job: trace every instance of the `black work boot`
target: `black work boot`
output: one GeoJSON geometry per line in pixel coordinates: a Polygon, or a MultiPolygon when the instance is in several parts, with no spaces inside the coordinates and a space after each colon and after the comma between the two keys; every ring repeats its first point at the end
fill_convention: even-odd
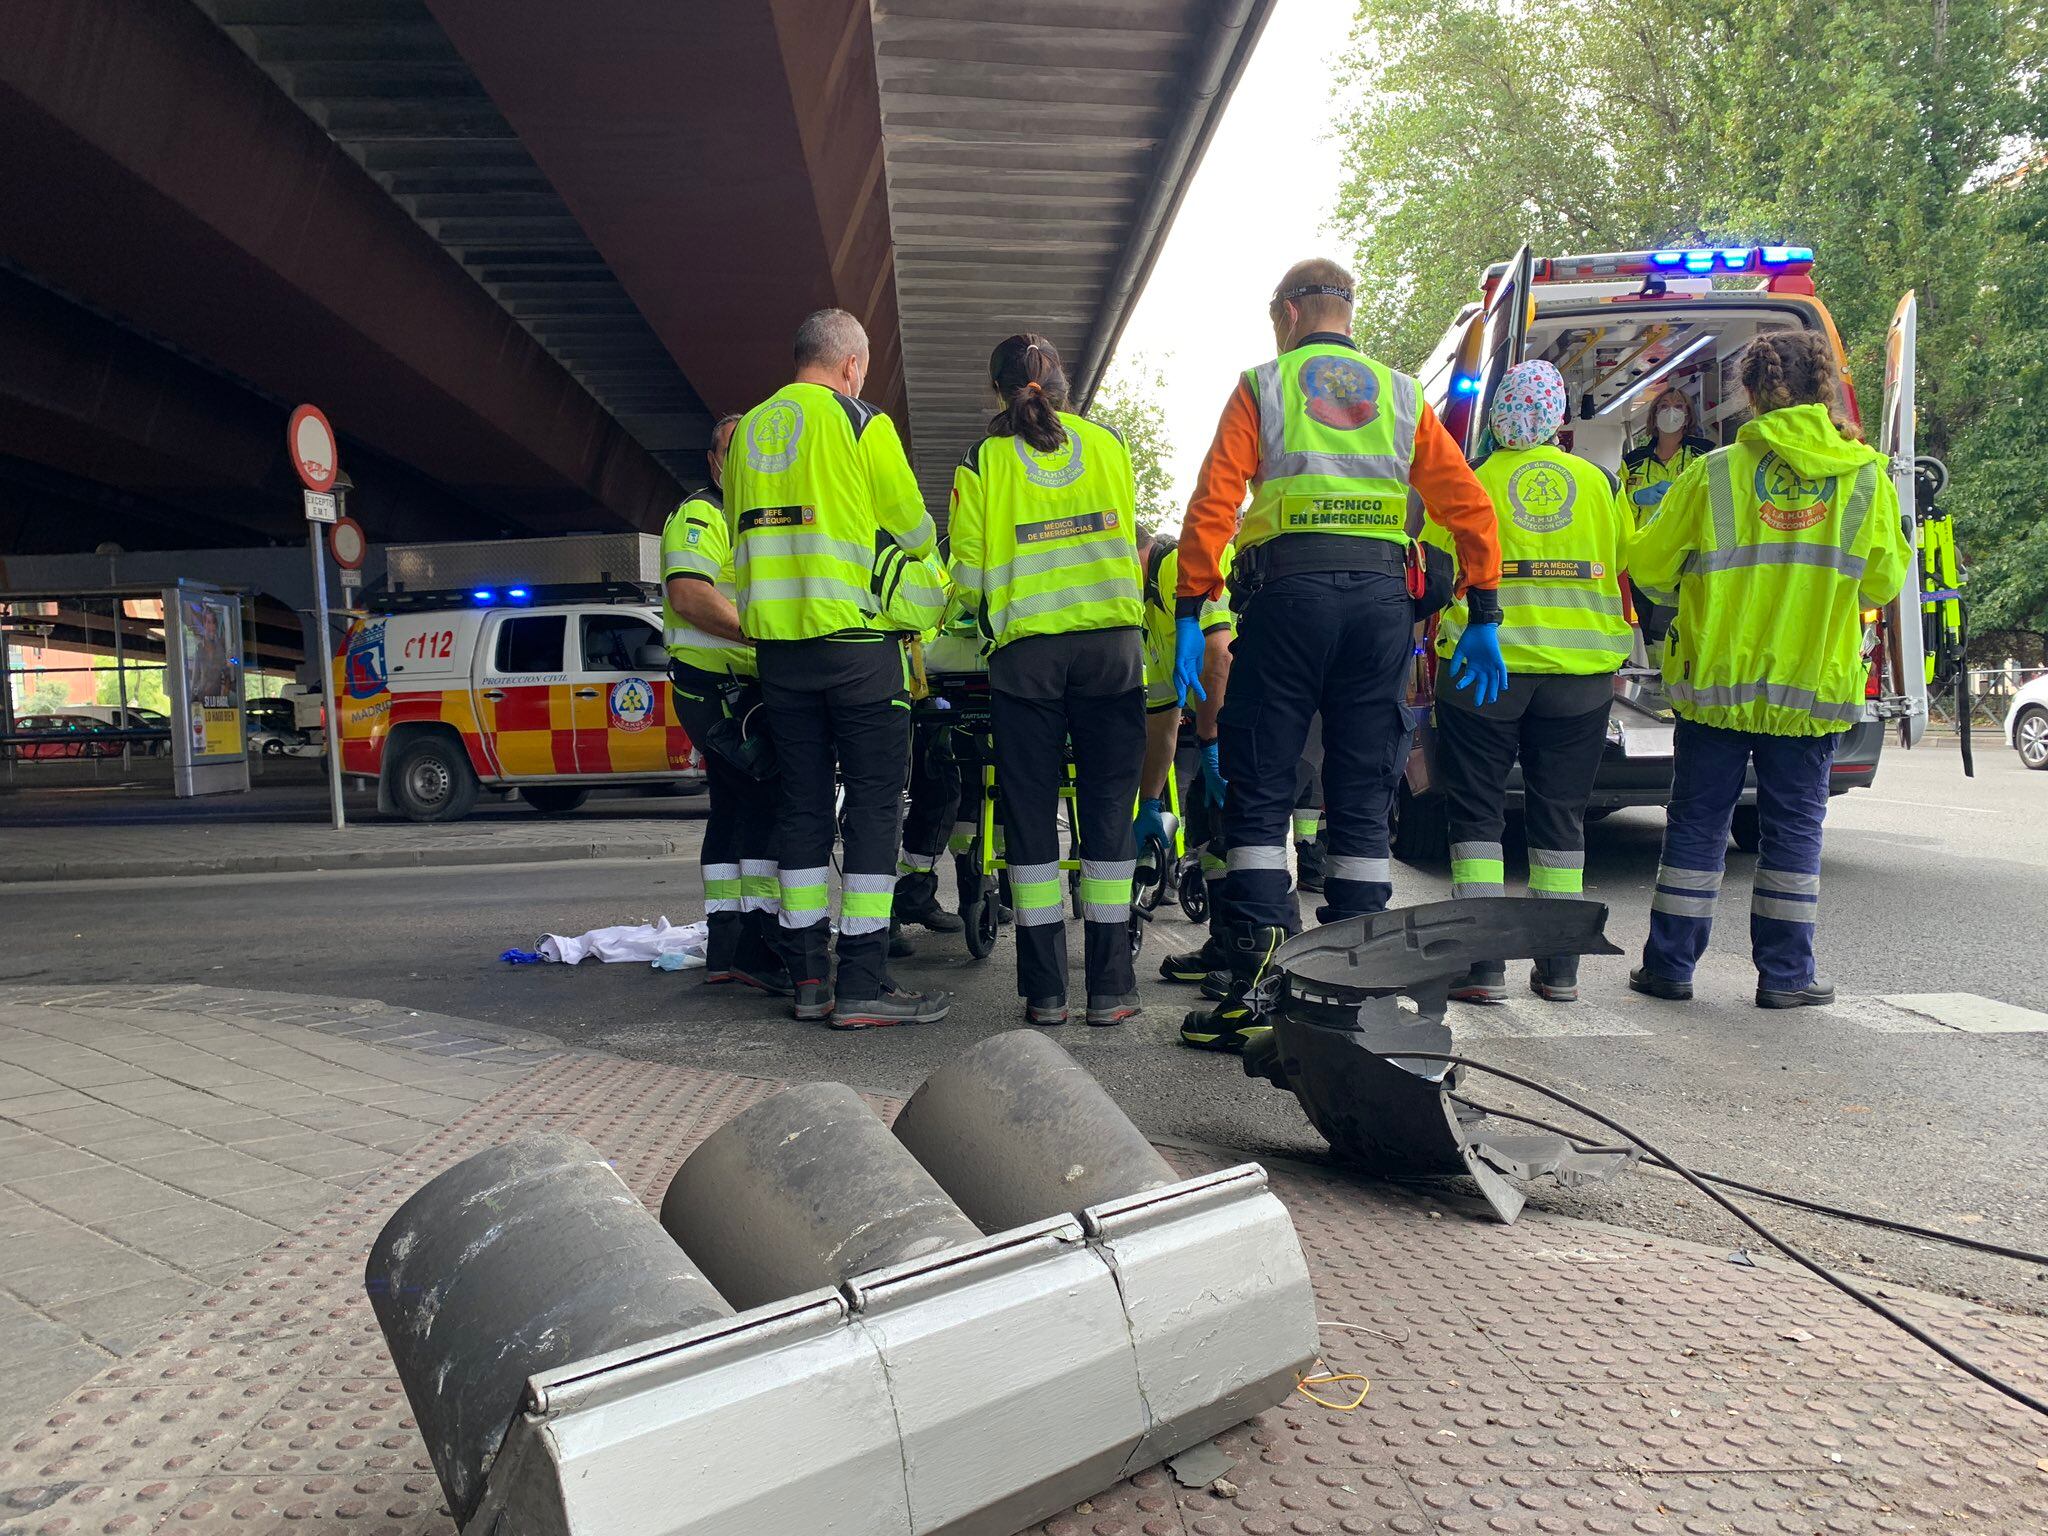
{"type": "Polygon", "coordinates": [[[915,945],[902,933],[899,921],[892,915],[886,943],[886,954],[888,959],[893,960],[913,957],[916,952],[915,945]]]}
{"type": "Polygon", "coordinates": [[[1463,977],[1452,985],[1448,994],[1452,1000],[1478,1004],[1504,1004],[1508,998],[1504,962],[1484,962],[1472,965],[1463,977]]]}
{"type": "Polygon", "coordinates": [[[899,875],[895,889],[893,903],[893,917],[899,924],[915,924],[937,933],[956,933],[962,931],[963,924],[960,918],[939,905],[937,873],[928,870],[899,875]]]}
{"type": "Polygon", "coordinates": [[[1759,984],[1755,997],[1756,1006],[1769,1009],[1784,1009],[1811,1006],[1831,1006],[1836,1000],[1835,987],[1831,981],[1817,976],[1804,987],[1794,990],[1771,989],[1759,984]]]}
{"type": "Polygon", "coordinates": [[[1228,969],[1230,962],[1227,949],[1213,935],[1197,950],[1167,956],[1161,963],[1160,972],[1162,979],[1172,982],[1192,984],[1200,983],[1213,971],[1228,969]]]}
{"type": "Polygon", "coordinates": [[[1228,995],[1212,1009],[1187,1013],[1180,1030],[1180,1041],[1191,1048],[1232,1053],[1241,1053],[1250,1042],[1266,1037],[1271,1030],[1270,1015],[1278,977],[1271,963],[1273,955],[1289,936],[1284,928],[1240,925],[1231,937],[1230,950],[1232,984],[1228,995]]]}
{"type": "Polygon", "coordinates": [[[902,1024],[935,1023],[944,1020],[950,1010],[951,996],[943,992],[920,994],[891,987],[875,998],[840,1001],[828,1022],[829,1027],[838,1030],[857,1030],[886,1027],[902,1024]]]}
{"type": "Polygon", "coordinates": [[[1323,893],[1326,875],[1327,855],[1319,838],[1296,843],[1297,868],[1296,883],[1300,890],[1317,893],[1323,893]]]}
{"type": "Polygon", "coordinates": [[[1572,1002],[1578,1000],[1578,957],[1573,955],[1536,959],[1533,964],[1529,980],[1530,990],[1543,1000],[1555,1002],[1572,1002]]]}
{"type": "Polygon", "coordinates": [[[1649,970],[1645,965],[1631,970],[1628,983],[1630,989],[1639,993],[1664,1000],[1677,1001],[1692,1000],[1693,986],[1690,980],[1681,981],[1662,976],[1649,970]]]}
{"type": "Polygon", "coordinates": [[[830,980],[798,980],[794,986],[793,1017],[800,1021],[825,1021],[830,1019],[835,1009],[835,994],[830,980]]]}

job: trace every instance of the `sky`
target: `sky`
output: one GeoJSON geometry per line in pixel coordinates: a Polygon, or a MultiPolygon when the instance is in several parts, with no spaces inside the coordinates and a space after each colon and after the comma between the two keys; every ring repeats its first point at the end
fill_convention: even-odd
{"type": "Polygon", "coordinates": [[[1334,67],[1346,44],[1353,8],[1346,0],[1279,0],[1197,171],[1121,340],[1116,361],[1140,354],[1165,370],[1165,415],[1173,444],[1172,469],[1176,499],[1185,503],[1218,418],[1239,373],[1271,357],[1274,341],[1265,308],[1276,280],[1293,262],[1318,254],[1344,261],[1349,254],[1326,228],[1342,175],[1340,149],[1327,134],[1334,67]]]}

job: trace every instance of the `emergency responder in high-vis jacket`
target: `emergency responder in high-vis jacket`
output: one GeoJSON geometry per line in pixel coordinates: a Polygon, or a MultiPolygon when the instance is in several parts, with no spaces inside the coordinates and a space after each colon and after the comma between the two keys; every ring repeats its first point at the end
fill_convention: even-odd
{"type": "Polygon", "coordinates": [[[866,375],[870,349],[863,327],[845,311],[825,310],[807,317],[795,335],[795,380],[740,419],[726,470],[726,503],[734,528],[737,605],[744,634],[753,643],[783,783],[776,834],[783,942],[795,985],[795,1016],[849,1029],[942,1019],[949,1000],[899,990],[887,975],[886,952],[911,722],[903,629],[919,623],[887,612],[936,579],[921,563],[935,551],[936,534],[892,421],[857,395],[866,375]],[[834,765],[844,789],[842,881],[836,989],[828,965],[830,855],[834,845],[834,765]]]}
{"type": "Polygon", "coordinates": [[[1003,340],[991,355],[988,375],[1003,408],[955,472],[949,527],[952,579],[993,645],[989,660],[994,764],[1018,944],[1018,988],[1029,1023],[1054,1026],[1068,1020],[1065,916],[1058,811],[1067,742],[1072,745],[1080,836],[1079,892],[1085,931],[1086,1022],[1115,1025],[1139,1012],[1128,934],[1135,855],[1132,819],[1145,743],[1140,584],[1133,471],[1128,450],[1114,431],[1066,411],[1067,384],[1059,355],[1044,336],[1020,333],[1003,340]]]}
{"type": "Polygon", "coordinates": [[[1678,619],[1662,665],[1666,689],[1676,714],[1674,781],[1643,963],[1629,978],[1633,989],[1659,998],[1690,999],[1694,967],[1708,944],[1733,812],[1753,763],[1761,836],[1749,922],[1760,1008],[1829,1004],[1835,989],[1814,971],[1813,937],[1820,892],[1822,830],[1835,743],[1864,714],[1867,670],[1861,651],[1862,611],[1895,598],[1909,569],[1910,550],[1885,460],[1833,415],[1842,388],[1831,347],[1818,332],[1794,330],[1762,334],[1743,352],[1738,373],[1756,417],[1741,426],[1735,444],[1708,454],[1681,477],[1630,552],[1631,577],[1651,592],[1676,588],[1678,619]]]}
{"type": "MultiPolygon", "coordinates": [[[[1449,689],[1437,699],[1437,774],[1448,812],[1454,898],[1491,897],[1505,894],[1503,835],[1508,778],[1519,758],[1525,795],[1530,896],[1574,898],[1584,892],[1584,814],[1606,745],[1615,673],[1628,659],[1634,642],[1620,581],[1633,526],[1608,471],[1555,445],[1568,408],[1565,381],[1549,361],[1529,361],[1507,370],[1489,410],[1495,449],[1475,469],[1497,510],[1501,564],[1499,644],[1511,681],[1499,698],[1484,707],[1449,689]]],[[[1538,958],[1530,976],[1531,990],[1551,1001],[1571,1001],[1577,997],[1577,955],[1538,958]]],[[[1451,997],[1470,1002],[1506,1002],[1505,965],[1477,965],[1451,989],[1451,997]]],[[[1438,656],[1452,658],[1467,624],[1467,604],[1460,599],[1440,614],[1436,642],[1438,656]]],[[[1448,550],[1450,538],[1432,526],[1423,539],[1448,550]]]]}
{"type": "Polygon", "coordinates": [[[1622,497],[1637,529],[1643,526],[1654,516],[1664,496],[1691,465],[1716,447],[1712,440],[1692,431],[1693,413],[1690,397],[1678,385],[1667,385],[1654,400],[1650,412],[1651,438],[1623,455],[1622,497]]]}
{"type": "Polygon", "coordinates": [[[1382,911],[1392,895],[1388,810],[1410,729],[1403,696],[1412,650],[1410,495],[1452,533],[1468,597],[1468,621],[1451,670],[1487,704],[1507,682],[1495,635],[1499,554],[1491,502],[1412,379],[1361,353],[1351,340],[1352,278],[1333,262],[1309,260],[1286,273],[1268,308],[1280,356],[1244,374],[1226,407],[1183,524],[1176,614],[1176,688],[1199,697],[1204,641],[1200,612],[1222,592],[1221,551],[1234,535],[1237,547],[1231,587],[1239,617],[1229,695],[1219,718],[1233,987],[1215,1011],[1189,1015],[1181,1039],[1199,1048],[1239,1050],[1264,1023],[1266,968],[1286,932],[1288,835],[1309,719],[1321,712],[1328,825],[1324,921],[1382,911]],[[1248,486],[1253,497],[1240,526],[1238,513],[1248,486]]]}
{"type": "MultiPolygon", "coordinates": [[[[1203,696],[1194,709],[1195,736],[1205,767],[1190,783],[1181,802],[1186,846],[1198,852],[1199,868],[1206,887],[1209,936],[1196,950],[1167,955],[1159,967],[1162,980],[1201,985],[1212,973],[1228,970],[1227,925],[1221,902],[1225,865],[1221,817],[1224,793],[1220,772],[1209,767],[1217,738],[1216,719],[1226,696],[1234,624],[1228,605],[1219,598],[1205,604],[1198,619],[1206,642],[1202,671],[1203,696]]],[[[1175,771],[1183,704],[1174,684],[1175,594],[1179,570],[1177,549],[1171,540],[1158,540],[1147,554],[1144,590],[1147,741],[1136,834],[1141,848],[1151,839],[1166,841],[1163,819],[1167,776],[1175,771]]],[[[1227,574],[1230,552],[1226,546],[1224,560],[1227,574]]]]}
{"type": "Polygon", "coordinates": [[[744,639],[734,598],[730,528],[719,489],[737,415],[717,422],[708,458],[713,484],[690,494],[667,520],[661,542],[665,644],[671,659],[671,698],[676,717],[703,756],[709,804],[700,851],[708,929],[705,984],[744,984],[776,995],[789,995],[792,984],[775,940],[780,903],[774,842],[780,787],[761,702],[754,647],[744,639]]]}

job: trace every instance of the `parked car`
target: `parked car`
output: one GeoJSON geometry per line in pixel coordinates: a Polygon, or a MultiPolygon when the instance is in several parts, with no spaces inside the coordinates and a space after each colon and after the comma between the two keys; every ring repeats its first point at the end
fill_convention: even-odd
{"type": "Polygon", "coordinates": [[[159,739],[132,740],[128,743],[134,754],[144,756],[169,756],[171,751],[169,718],[164,713],[134,705],[128,706],[125,711],[119,705],[79,705],[72,708],[69,713],[88,718],[99,723],[102,729],[115,730],[161,732],[159,739]]]}
{"type": "Polygon", "coordinates": [[[104,737],[114,727],[81,712],[35,714],[16,718],[16,733],[41,737],[46,739],[16,744],[15,753],[23,761],[119,757],[122,743],[104,737]]]}
{"type": "Polygon", "coordinates": [[[2022,762],[2027,768],[2039,771],[2048,770],[2048,674],[2023,686],[2017,693],[2004,721],[2004,732],[2007,741],[2018,753],[2022,762]]]}
{"type": "Polygon", "coordinates": [[[286,698],[249,700],[245,706],[245,751],[270,757],[285,756],[295,749],[310,744],[313,735],[298,725],[294,705],[286,698]]]}

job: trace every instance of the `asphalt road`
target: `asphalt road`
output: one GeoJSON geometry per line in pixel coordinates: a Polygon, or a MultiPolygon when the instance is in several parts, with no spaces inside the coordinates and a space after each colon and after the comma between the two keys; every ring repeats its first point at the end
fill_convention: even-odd
{"type": "MultiPolygon", "coordinates": [[[[1968,993],[2048,1009],[2048,775],[2027,774],[2008,750],[1981,744],[1978,779],[1964,780],[1952,745],[1886,755],[1876,789],[1835,800],[1829,819],[1820,960],[1845,999],[1836,1008],[1781,1015],[1753,1009],[1744,917],[1752,859],[1732,853],[1721,930],[1691,1005],[1657,1004],[1626,992],[1624,959],[1588,961],[1583,1003],[1452,1011],[1461,1049],[1596,1104],[1700,1166],[1831,1201],[2021,1247],[2048,1248],[2048,1200],[2037,1174],[2048,1139],[2048,1033],[1972,1034],[1935,1027],[1871,1001],[1899,993],[1968,993]]],[[[901,1095],[963,1043],[1018,1024],[1007,945],[976,966],[957,938],[928,937],[898,972],[905,984],[956,990],[955,1015],[943,1026],[847,1036],[792,1022],[765,1000],[701,990],[695,978],[636,966],[505,967],[496,955],[540,936],[665,915],[680,923],[700,914],[694,865],[617,862],[424,871],[235,877],[0,888],[0,980],[59,983],[175,980],[362,997],[540,1030],[630,1056],[780,1077],[829,1077],[901,1095]]],[[[1289,1096],[1243,1077],[1236,1061],[1178,1049],[1173,1030],[1192,993],[1148,981],[1143,1021],[1111,1031],[1069,1026],[1060,1036],[1150,1132],[1271,1155],[1319,1158],[1324,1149],[1289,1096]]],[[[2048,1314],[2048,1271],[1764,1207],[1786,1234],[1846,1268],[2048,1314]]],[[[1724,1246],[1761,1246],[1695,1192],[1642,1170],[1605,1192],[1533,1186],[1534,1205],[1724,1246]]],[[[1594,829],[1587,894],[1611,904],[1610,936],[1633,953],[1643,940],[1662,815],[1631,810],[1594,829]]],[[[696,815],[700,801],[595,801],[587,814],[696,815]]],[[[1175,916],[1156,925],[1140,974],[1193,935],[1175,916]]],[[[1399,901],[1446,896],[1446,877],[1400,868],[1399,901]]],[[[1471,1082],[1470,1093],[1548,1115],[1533,1096],[1471,1082]]],[[[1444,1184],[1447,1214],[1473,1209],[1457,1183],[1444,1184]]]]}

